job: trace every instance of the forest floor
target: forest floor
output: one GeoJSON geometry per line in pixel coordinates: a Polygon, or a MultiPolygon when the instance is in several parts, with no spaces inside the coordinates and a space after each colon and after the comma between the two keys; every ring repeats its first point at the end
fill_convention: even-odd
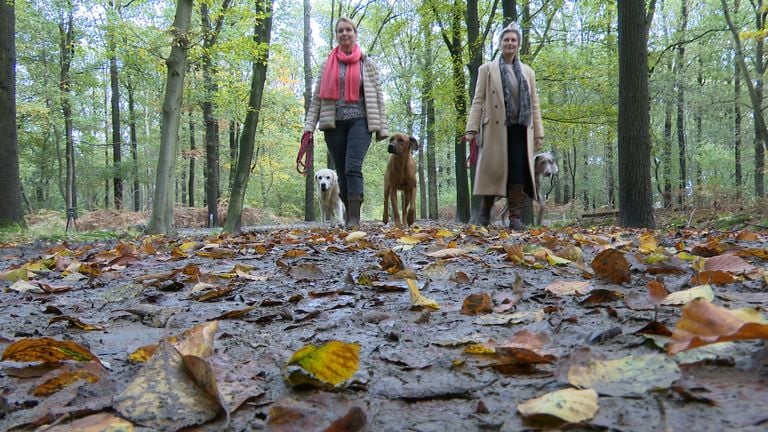
{"type": "Polygon", "coordinates": [[[230,235],[198,229],[176,235],[0,243],[0,350],[0,430],[118,430],[429,431],[613,430],[618,431],[755,431],[768,429],[768,229],[760,209],[744,209],[736,216],[721,209],[700,209],[658,216],[660,230],[617,229],[611,214],[556,228],[533,228],[521,233],[447,222],[419,221],[408,230],[368,221],[355,233],[321,224],[275,224],[230,235]]]}

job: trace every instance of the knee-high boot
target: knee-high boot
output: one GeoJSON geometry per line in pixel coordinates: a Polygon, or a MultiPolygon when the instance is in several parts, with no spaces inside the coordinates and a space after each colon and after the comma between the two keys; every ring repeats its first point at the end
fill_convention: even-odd
{"type": "Polygon", "coordinates": [[[516,231],[523,231],[522,214],[524,208],[526,196],[523,185],[519,184],[514,184],[509,187],[507,195],[508,206],[509,210],[509,228],[516,231]]]}
{"type": "Polygon", "coordinates": [[[485,195],[481,197],[480,210],[478,221],[480,225],[484,226],[488,226],[490,223],[490,214],[494,203],[495,197],[489,195],[485,195]]]}
{"type": "Polygon", "coordinates": [[[345,224],[346,229],[350,229],[355,230],[359,229],[360,221],[360,209],[362,201],[363,201],[362,196],[356,195],[350,195],[348,198],[348,204],[346,213],[345,224]]]}

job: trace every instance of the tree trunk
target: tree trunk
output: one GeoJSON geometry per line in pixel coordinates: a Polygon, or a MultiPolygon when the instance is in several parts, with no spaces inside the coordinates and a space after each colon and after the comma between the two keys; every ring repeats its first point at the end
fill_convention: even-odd
{"type": "Polygon", "coordinates": [[[518,19],[517,8],[516,10],[517,4],[516,0],[502,0],[503,20],[503,26],[507,27],[506,26],[513,22],[516,22],[518,19]]]}
{"type": "MultiPolygon", "coordinates": [[[[111,93],[111,110],[113,162],[113,196],[115,209],[121,209],[123,200],[122,169],[121,170],[122,158],[121,127],[120,118],[120,103],[119,76],[117,64],[116,44],[114,39],[113,30],[108,30],[107,36],[109,47],[109,69],[111,93]]],[[[115,9],[114,0],[109,0],[108,5],[111,10],[115,9]]]]}
{"type": "MultiPolygon", "coordinates": [[[[685,129],[685,87],[684,83],[685,79],[684,75],[685,55],[685,44],[680,43],[677,47],[677,56],[675,64],[675,73],[676,93],[677,97],[676,104],[676,125],[678,146],[679,168],[679,187],[678,204],[682,206],[684,203],[688,187],[687,164],[687,155],[685,129]]],[[[681,34],[685,32],[687,28],[688,13],[687,12],[687,0],[682,0],[681,5],[680,26],[678,30],[681,34]]]]}
{"type": "Polygon", "coordinates": [[[238,146],[237,145],[239,137],[239,124],[236,120],[231,120],[229,126],[229,157],[230,167],[228,183],[228,190],[231,190],[234,179],[234,171],[233,167],[235,166],[237,159],[238,146]]]}
{"type": "Polygon", "coordinates": [[[190,153],[188,171],[188,186],[187,188],[189,192],[188,199],[188,207],[195,207],[195,184],[196,180],[195,176],[196,170],[196,152],[195,129],[195,125],[191,109],[189,112],[189,131],[190,153]]]}
{"type": "Polygon", "coordinates": [[[647,51],[648,28],[650,21],[646,16],[645,1],[624,1],[618,0],[619,63],[618,148],[619,172],[619,222],[621,226],[650,228],[654,227],[650,173],[650,126],[647,51]]]}
{"type": "Polygon", "coordinates": [[[204,33],[202,57],[201,61],[203,66],[203,78],[205,93],[205,97],[201,105],[205,126],[206,170],[206,181],[205,186],[208,211],[208,223],[211,228],[219,225],[217,218],[218,211],[217,207],[220,194],[219,143],[219,136],[218,121],[214,114],[213,101],[218,90],[218,86],[214,80],[215,68],[211,57],[226,16],[231,0],[224,0],[216,20],[215,26],[210,22],[209,7],[206,2],[202,2],[200,7],[202,26],[204,33]]]}
{"type": "Polygon", "coordinates": [[[133,209],[136,213],[141,210],[139,175],[138,146],[134,92],[131,80],[129,75],[126,81],[126,88],[128,95],[129,123],[130,141],[130,147],[132,163],[132,176],[133,178],[131,192],[133,205],[133,209]]]}
{"type": "MultiPolygon", "coordinates": [[[[737,59],[738,55],[734,51],[734,108],[734,161],[736,189],[736,196],[741,197],[743,186],[742,163],[741,157],[742,147],[742,132],[741,89],[741,76],[737,59]]],[[[739,4],[739,0],[736,0],[734,7],[736,13],[738,13],[739,4]]]]}
{"type": "Polygon", "coordinates": [[[25,226],[20,179],[16,116],[16,97],[15,74],[16,57],[15,42],[15,6],[14,2],[1,1],[0,6],[0,176],[3,180],[0,184],[0,199],[3,203],[0,207],[0,227],[16,225],[25,226]]]}
{"type": "MultiPolygon", "coordinates": [[[[762,86],[762,80],[757,80],[757,84],[754,83],[747,67],[738,29],[734,26],[726,0],[721,0],[725,20],[732,34],[736,50],[736,63],[741,71],[749,94],[752,106],[755,135],[754,143],[755,149],[755,193],[757,197],[762,198],[764,194],[764,180],[765,146],[768,141],[768,132],[762,110],[763,91],[762,86]]],[[[755,75],[761,77],[765,75],[765,65],[762,59],[763,53],[763,43],[756,43],[755,75]]],[[[759,0],[754,4],[757,30],[762,31],[764,19],[762,15],[763,1],[759,0]]]]}
{"type": "Polygon", "coordinates": [[[172,28],[173,40],[171,46],[171,52],[166,61],[167,73],[165,93],[162,111],[162,119],[161,136],[155,190],[151,215],[147,228],[147,233],[158,234],[168,234],[173,228],[173,183],[175,160],[177,156],[178,132],[181,114],[180,110],[183,96],[184,80],[187,68],[187,53],[190,41],[188,33],[190,26],[193,4],[193,0],[177,0],[176,14],[172,28]]]}
{"type": "Polygon", "coordinates": [[[463,127],[467,118],[467,103],[465,95],[466,84],[463,69],[463,47],[461,35],[462,31],[461,19],[463,14],[460,0],[454,0],[452,11],[450,40],[446,36],[446,43],[451,54],[453,85],[453,98],[455,113],[454,148],[454,167],[456,174],[456,221],[465,223],[469,221],[470,215],[470,198],[465,158],[466,152],[466,145],[461,139],[463,135],[463,127]]]}
{"type": "MultiPolygon", "coordinates": [[[[663,138],[662,161],[662,177],[663,187],[659,187],[662,195],[664,208],[669,208],[673,205],[672,182],[673,173],[672,172],[672,157],[673,151],[672,128],[672,119],[673,103],[669,97],[664,97],[664,121],[663,138]]],[[[672,63],[668,62],[668,69],[672,71],[672,63]]],[[[681,188],[677,195],[681,195],[685,192],[681,188]]]]}
{"type": "Polygon", "coordinates": [[[435,124],[435,116],[433,86],[434,82],[432,32],[429,23],[425,19],[422,23],[421,32],[424,42],[424,52],[423,61],[421,65],[422,71],[422,93],[424,101],[423,108],[425,110],[426,136],[422,143],[422,149],[426,156],[427,198],[428,219],[435,220],[439,219],[438,208],[438,183],[436,157],[435,124]]]}
{"type": "Polygon", "coordinates": [[[65,129],[65,151],[66,169],[65,192],[68,218],[76,218],[77,200],[75,177],[74,138],[72,112],[70,101],[71,87],[70,69],[74,51],[74,37],[72,4],[68,3],[69,9],[66,20],[59,23],[60,45],[60,74],[61,108],[64,119],[65,129]]]}
{"type": "MultiPolygon", "coordinates": [[[[309,0],[303,0],[303,27],[304,31],[303,46],[304,82],[304,110],[305,116],[311,104],[312,94],[312,74],[311,51],[312,45],[311,22],[311,6],[309,0]]],[[[313,151],[307,159],[306,167],[305,188],[305,196],[304,209],[305,221],[311,221],[315,220],[315,208],[314,204],[315,200],[314,194],[315,190],[314,183],[314,153],[313,151]]]]}
{"type": "Polygon", "coordinates": [[[235,174],[235,180],[232,187],[224,231],[231,233],[240,231],[243,206],[249,178],[254,149],[255,132],[258,125],[264,86],[266,79],[269,55],[269,47],[272,23],[272,0],[256,0],[255,10],[256,16],[264,18],[257,19],[255,26],[254,42],[258,45],[265,45],[266,47],[259,58],[254,58],[250,93],[246,118],[241,135],[239,157],[235,174]]]}

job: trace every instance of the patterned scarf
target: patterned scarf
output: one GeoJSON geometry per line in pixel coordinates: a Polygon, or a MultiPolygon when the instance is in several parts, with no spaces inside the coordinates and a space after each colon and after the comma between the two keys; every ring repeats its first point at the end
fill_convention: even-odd
{"type": "Polygon", "coordinates": [[[512,97],[511,92],[512,90],[508,84],[512,78],[508,70],[505,66],[504,57],[499,55],[499,65],[501,74],[506,110],[506,116],[505,125],[510,126],[516,124],[529,126],[531,119],[530,92],[527,80],[523,75],[518,56],[515,56],[512,65],[517,81],[519,93],[519,110],[517,119],[513,119],[510,110],[512,97]]]}
{"type": "Polygon", "coordinates": [[[338,100],[340,91],[339,80],[339,60],[347,65],[345,81],[345,102],[357,102],[360,97],[360,83],[361,79],[360,68],[360,61],[362,57],[362,51],[356,43],[351,53],[347,54],[340,50],[338,46],[333,49],[329,55],[320,85],[320,97],[324,99],[338,100]]]}

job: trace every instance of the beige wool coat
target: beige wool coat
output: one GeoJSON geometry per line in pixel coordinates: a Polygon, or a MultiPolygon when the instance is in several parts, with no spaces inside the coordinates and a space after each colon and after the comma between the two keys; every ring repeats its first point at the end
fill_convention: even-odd
{"type": "MultiPolygon", "coordinates": [[[[498,59],[484,64],[479,68],[476,86],[465,132],[477,134],[477,140],[480,150],[476,170],[473,194],[505,197],[507,193],[507,129],[505,125],[505,105],[499,63],[498,59]]],[[[544,136],[534,71],[528,65],[521,63],[521,68],[529,86],[531,101],[531,123],[527,129],[527,153],[531,186],[535,184],[533,166],[533,153],[541,149],[534,147],[540,144],[544,136]]],[[[537,199],[537,192],[534,188],[526,191],[533,199],[537,199]]]]}
{"type": "MultiPolygon", "coordinates": [[[[376,141],[388,138],[389,134],[383,94],[378,69],[374,61],[364,54],[363,55],[361,66],[363,93],[369,132],[376,134],[376,141]]],[[[304,131],[314,132],[315,128],[319,124],[319,129],[323,131],[335,128],[336,108],[336,100],[321,99],[319,95],[322,78],[326,66],[325,62],[316,81],[311,104],[305,118],[304,131]]]]}

